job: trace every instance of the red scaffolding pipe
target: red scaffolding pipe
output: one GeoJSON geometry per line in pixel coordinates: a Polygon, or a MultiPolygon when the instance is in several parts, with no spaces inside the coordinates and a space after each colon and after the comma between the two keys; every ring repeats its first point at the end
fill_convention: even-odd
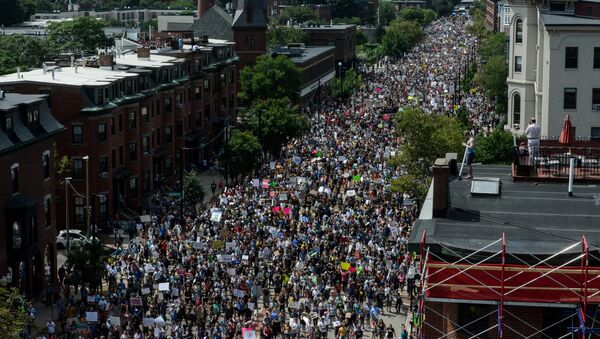
{"type": "Polygon", "coordinates": [[[501,283],[500,303],[499,310],[500,312],[499,317],[499,338],[502,339],[503,337],[503,311],[504,301],[505,267],[505,235],[503,232],[502,237],[502,260],[501,283]]]}

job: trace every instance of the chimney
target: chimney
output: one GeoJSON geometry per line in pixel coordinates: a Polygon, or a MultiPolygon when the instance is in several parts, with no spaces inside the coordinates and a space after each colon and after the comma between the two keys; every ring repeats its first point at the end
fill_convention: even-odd
{"type": "Polygon", "coordinates": [[[198,18],[202,17],[208,10],[214,6],[215,1],[213,0],[198,0],[198,18]]]}
{"type": "Polygon", "coordinates": [[[150,49],[146,47],[141,47],[137,49],[137,54],[138,58],[142,58],[149,59],[150,57],[150,49]]]}
{"type": "Polygon", "coordinates": [[[55,80],[55,69],[52,69],[51,71],[52,75],[52,79],[55,80]]]}
{"type": "Polygon", "coordinates": [[[448,212],[449,200],[449,189],[450,167],[450,160],[446,158],[437,158],[433,166],[433,218],[445,218],[448,212]]]}
{"type": "Polygon", "coordinates": [[[114,55],[112,54],[101,54],[98,61],[99,67],[100,69],[113,70],[114,60],[114,55]]]}

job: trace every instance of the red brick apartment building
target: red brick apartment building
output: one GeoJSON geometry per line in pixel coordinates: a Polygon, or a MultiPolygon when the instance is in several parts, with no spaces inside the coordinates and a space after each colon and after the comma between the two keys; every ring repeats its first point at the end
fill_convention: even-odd
{"type": "MultiPolygon", "coordinates": [[[[0,77],[0,86],[11,92],[48,94],[50,106],[56,117],[66,128],[57,137],[57,151],[59,156],[68,155],[72,162],[71,176],[74,188],[81,193],[86,192],[86,163],[89,162],[90,224],[103,224],[116,215],[132,211],[141,212],[146,194],[164,185],[174,185],[179,180],[182,168],[198,165],[220,146],[221,138],[215,138],[227,123],[234,121],[236,93],[236,64],[238,60],[229,44],[206,41],[196,50],[166,50],[155,53],[146,48],[137,49],[137,54],[111,54],[99,56],[99,68],[78,66],[70,67],[47,67],[0,77]]],[[[71,227],[85,229],[88,225],[85,198],[75,197],[69,202],[71,227]]],[[[57,221],[60,228],[65,224],[61,213],[57,221]]]]}
{"type": "Polygon", "coordinates": [[[6,93],[0,90],[0,230],[0,277],[6,285],[18,287],[21,292],[28,296],[42,292],[56,276],[55,238],[56,234],[56,210],[54,158],[55,140],[57,134],[63,131],[63,127],[53,116],[46,101],[46,95],[27,95],[12,93],[6,93]]]}

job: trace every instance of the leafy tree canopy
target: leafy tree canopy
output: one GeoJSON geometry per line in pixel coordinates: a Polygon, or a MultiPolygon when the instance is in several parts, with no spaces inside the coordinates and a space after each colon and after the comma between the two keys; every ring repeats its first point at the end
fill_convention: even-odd
{"type": "Polygon", "coordinates": [[[286,45],[290,43],[304,43],[308,42],[308,34],[304,31],[295,27],[283,26],[277,26],[269,29],[268,40],[268,46],[281,45],[286,45]]]}
{"type": "Polygon", "coordinates": [[[183,189],[185,200],[193,204],[199,203],[203,203],[204,198],[205,194],[201,179],[196,171],[185,171],[183,178],[183,189]]]}
{"type": "Polygon", "coordinates": [[[393,21],[386,30],[382,40],[383,53],[386,55],[399,57],[407,52],[421,40],[424,35],[422,27],[418,22],[401,20],[398,19],[393,21]]]}
{"type": "Polygon", "coordinates": [[[500,32],[489,36],[489,37],[483,40],[479,48],[480,55],[484,60],[488,60],[495,56],[504,56],[505,52],[505,34],[500,32]]]}
{"type": "Polygon", "coordinates": [[[299,6],[290,7],[286,8],[280,18],[280,23],[285,25],[289,21],[294,24],[299,24],[304,23],[310,21],[318,21],[319,19],[314,9],[309,7],[299,6]]]}
{"type": "Polygon", "coordinates": [[[0,74],[5,74],[15,72],[18,66],[23,70],[30,68],[38,67],[54,53],[52,46],[47,40],[23,35],[2,35],[0,38],[0,74]]]}
{"type": "Polygon", "coordinates": [[[246,131],[234,130],[228,143],[228,152],[230,159],[230,174],[232,178],[250,173],[260,164],[262,149],[259,139],[250,131],[246,131]]]}
{"type": "Polygon", "coordinates": [[[454,117],[430,114],[425,112],[419,108],[405,108],[396,117],[397,132],[404,141],[404,145],[401,153],[396,160],[399,164],[405,168],[409,174],[419,178],[428,177],[431,173],[431,167],[436,158],[440,157],[444,157],[446,153],[452,152],[461,154],[463,139],[463,133],[460,122],[454,117]]]}
{"type": "Polygon", "coordinates": [[[418,22],[422,25],[426,25],[430,23],[435,20],[437,16],[436,12],[431,9],[426,9],[414,7],[405,7],[398,13],[398,17],[403,20],[408,21],[414,21],[418,22]]]}
{"type": "Polygon", "coordinates": [[[0,287],[0,300],[2,300],[0,307],[0,338],[11,338],[19,334],[23,329],[27,321],[26,311],[24,306],[24,302],[23,298],[15,288],[8,288],[0,287]]]}
{"type": "Polygon", "coordinates": [[[396,10],[395,6],[393,2],[389,0],[384,0],[379,2],[379,24],[383,26],[386,26],[396,18],[396,10]]]}
{"type": "Polygon", "coordinates": [[[104,26],[103,21],[90,17],[79,17],[68,21],[50,23],[46,30],[47,30],[48,39],[54,43],[59,50],[77,53],[83,51],[93,51],[97,48],[106,46],[107,40],[102,27],[104,26]]]}
{"type": "Polygon", "coordinates": [[[276,156],[280,153],[281,147],[293,138],[298,136],[308,129],[308,121],[306,117],[300,114],[297,106],[293,106],[288,98],[284,97],[282,98],[271,98],[257,102],[249,109],[243,113],[242,120],[245,120],[253,134],[258,136],[264,150],[265,150],[276,156]]]}
{"type": "Polygon", "coordinates": [[[476,77],[476,82],[484,89],[486,96],[496,102],[496,112],[501,114],[506,112],[507,92],[507,86],[506,79],[508,75],[508,66],[505,61],[504,55],[499,55],[490,58],[481,68],[476,77]]]}
{"type": "Polygon", "coordinates": [[[359,17],[337,17],[332,19],[334,24],[342,24],[355,25],[360,26],[361,24],[361,18],[359,17]]]}
{"type": "Polygon", "coordinates": [[[346,97],[361,86],[362,82],[362,78],[357,73],[354,69],[350,69],[341,77],[336,77],[331,86],[333,97],[346,97]]]}
{"type": "Polygon", "coordinates": [[[301,79],[301,69],[286,57],[282,55],[272,57],[269,55],[264,55],[257,58],[255,65],[245,67],[240,73],[241,91],[239,95],[241,99],[250,102],[272,98],[295,98],[300,89],[301,79]]]}
{"type": "Polygon", "coordinates": [[[495,129],[492,133],[486,136],[482,135],[477,137],[475,145],[477,161],[486,164],[508,164],[512,162],[514,153],[514,144],[513,135],[509,132],[499,129],[495,129]]]}
{"type": "Polygon", "coordinates": [[[91,241],[89,242],[82,242],[71,248],[67,261],[67,265],[72,269],[73,275],[69,277],[74,280],[69,282],[69,284],[84,284],[93,289],[101,285],[102,278],[104,274],[104,255],[102,246],[99,241],[91,241]]]}

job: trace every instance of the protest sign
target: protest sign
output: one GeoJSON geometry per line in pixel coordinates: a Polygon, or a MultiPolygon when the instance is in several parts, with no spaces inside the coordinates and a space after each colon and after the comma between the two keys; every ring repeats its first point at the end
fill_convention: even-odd
{"type": "Polygon", "coordinates": [[[169,291],[170,287],[169,288],[169,283],[167,282],[165,283],[159,283],[159,291],[169,291]]]}
{"type": "Polygon", "coordinates": [[[86,312],[86,320],[89,322],[97,322],[98,320],[98,313],[96,312],[86,312]]]}

